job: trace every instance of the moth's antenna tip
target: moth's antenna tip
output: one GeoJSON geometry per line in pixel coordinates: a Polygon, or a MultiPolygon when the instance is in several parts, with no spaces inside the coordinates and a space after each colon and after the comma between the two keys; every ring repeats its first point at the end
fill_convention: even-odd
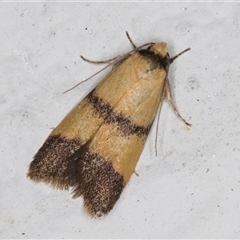
{"type": "Polygon", "coordinates": [[[192,49],[190,48],[188,48],[184,50],[175,56],[171,58],[170,59],[170,63],[171,63],[177,58],[186,52],[192,49]]]}

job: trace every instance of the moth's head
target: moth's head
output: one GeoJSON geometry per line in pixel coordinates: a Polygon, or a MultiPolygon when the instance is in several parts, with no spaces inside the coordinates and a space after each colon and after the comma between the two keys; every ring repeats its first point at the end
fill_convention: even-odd
{"type": "Polygon", "coordinates": [[[168,52],[168,48],[166,43],[164,42],[158,42],[160,43],[156,43],[151,46],[150,50],[155,53],[155,54],[160,55],[164,58],[167,54],[168,52]]]}

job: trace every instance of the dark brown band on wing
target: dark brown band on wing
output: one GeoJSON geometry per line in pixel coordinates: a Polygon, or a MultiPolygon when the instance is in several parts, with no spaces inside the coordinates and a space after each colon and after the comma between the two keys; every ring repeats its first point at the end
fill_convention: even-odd
{"type": "Polygon", "coordinates": [[[150,65],[149,64],[150,68],[149,71],[155,70],[157,68],[162,68],[167,72],[168,72],[169,64],[170,64],[169,60],[169,56],[167,53],[166,57],[162,57],[161,55],[157,54],[156,54],[148,49],[143,49],[138,52],[140,55],[149,61],[150,65]]]}
{"type": "Polygon", "coordinates": [[[42,181],[50,184],[55,187],[62,189],[68,189],[72,184],[73,180],[72,178],[75,174],[76,169],[72,168],[72,163],[74,159],[70,157],[75,152],[81,147],[80,141],[74,140],[70,140],[59,135],[50,136],[45,142],[34,157],[34,160],[31,162],[27,176],[31,179],[35,181],[42,181]]]}
{"type": "Polygon", "coordinates": [[[124,180],[123,176],[118,173],[114,168],[111,161],[104,158],[97,153],[92,153],[88,147],[84,147],[79,155],[81,161],[77,161],[79,165],[77,166],[78,172],[78,178],[76,178],[76,184],[74,188],[74,198],[78,197],[83,194],[84,201],[84,205],[88,212],[93,216],[100,216],[109,212],[113,207],[119,198],[121,194],[124,187],[124,180]]]}
{"type": "Polygon", "coordinates": [[[139,126],[133,123],[129,118],[125,118],[122,113],[117,113],[113,111],[113,109],[109,103],[105,102],[95,94],[94,89],[87,97],[89,101],[100,116],[104,119],[105,123],[111,124],[112,123],[117,123],[120,130],[123,134],[128,135],[132,135],[136,134],[137,136],[148,135],[152,125],[152,123],[147,127],[139,126]]]}

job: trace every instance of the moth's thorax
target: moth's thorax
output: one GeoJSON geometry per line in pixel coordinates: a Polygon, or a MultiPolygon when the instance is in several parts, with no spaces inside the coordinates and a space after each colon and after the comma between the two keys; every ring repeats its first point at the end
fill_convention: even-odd
{"type": "Polygon", "coordinates": [[[164,42],[158,42],[160,43],[155,43],[155,44],[151,46],[150,51],[154,52],[155,54],[160,55],[164,58],[167,54],[168,52],[168,48],[166,43],[164,42]]]}

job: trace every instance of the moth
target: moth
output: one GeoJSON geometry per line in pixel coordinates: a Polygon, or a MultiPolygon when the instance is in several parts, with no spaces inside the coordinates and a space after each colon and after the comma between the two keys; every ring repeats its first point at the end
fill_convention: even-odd
{"type": "MultiPolygon", "coordinates": [[[[49,183],[52,187],[64,190],[73,189],[73,198],[83,196],[85,209],[92,216],[101,216],[108,213],[114,206],[134,171],[140,156],[159,107],[164,98],[168,99],[178,117],[188,126],[190,125],[178,112],[172,99],[171,88],[167,77],[170,64],[178,57],[190,49],[186,49],[174,57],[169,56],[167,44],[163,42],[155,43],[150,42],[139,47],[135,46],[128,33],[126,32],[128,38],[133,47],[132,51],[126,54],[107,61],[95,62],[93,63],[109,63],[115,66],[112,70],[62,121],[50,134],[31,162],[27,175],[32,181],[49,183]]],[[[91,61],[81,56],[83,60],[91,61]]]]}

